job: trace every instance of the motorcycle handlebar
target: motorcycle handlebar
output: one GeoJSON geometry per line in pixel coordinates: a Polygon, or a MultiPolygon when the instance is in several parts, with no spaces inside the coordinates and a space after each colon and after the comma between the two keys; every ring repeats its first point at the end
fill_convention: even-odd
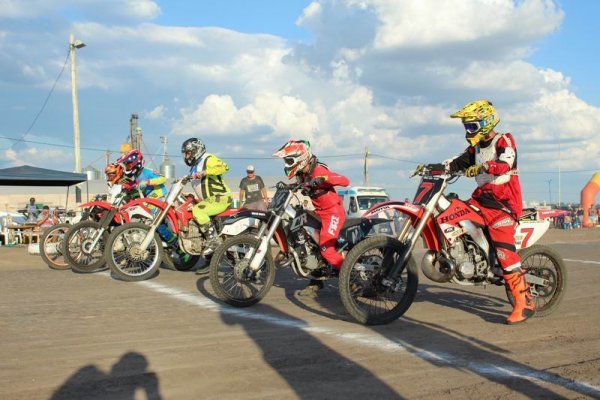
{"type": "Polygon", "coordinates": [[[305,187],[308,187],[308,185],[303,183],[297,183],[287,184],[281,181],[276,184],[275,188],[278,189],[287,189],[294,192],[305,187]]]}
{"type": "Polygon", "coordinates": [[[188,175],[181,177],[182,178],[175,179],[171,182],[174,184],[178,182],[180,182],[185,185],[186,184],[190,181],[192,180],[192,175],[188,175]]]}
{"type": "Polygon", "coordinates": [[[411,178],[417,175],[422,176],[445,176],[451,179],[452,178],[465,176],[464,171],[440,171],[432,170],[429,165],[419,164],[410,176],[411,178]]]}

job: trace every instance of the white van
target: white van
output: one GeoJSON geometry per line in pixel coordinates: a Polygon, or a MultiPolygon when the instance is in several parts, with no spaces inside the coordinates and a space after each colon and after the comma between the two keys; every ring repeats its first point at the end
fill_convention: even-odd
{"type": "Polygon", "coordinates": [[[347,218],[359,218],[370,208],[374,205],[381,202],[388,201],[389,197],[385,189],[378,187],[353,186],[353,187],[338,188],[336,191],[342,199],[347,218]]]}

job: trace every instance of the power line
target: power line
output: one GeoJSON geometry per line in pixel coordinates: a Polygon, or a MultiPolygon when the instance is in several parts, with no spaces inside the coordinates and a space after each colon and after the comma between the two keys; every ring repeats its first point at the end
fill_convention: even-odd
{"type": "MultiPolygon", "coordinates": [[[[0,139],[3,139],[15,141],[21,141],[25,143],[39,144],[44,145],[65,148],[75,148],[71,145],[52,143],[39,141],[19,139],[14,138],[5,136],[0,136],[0,139]]],[[[227,156],[226,159],[243,160],[273,160],[277,158],[271,157],[241,157],[227,156]]],[[[121,150],[108,149],[104,148],[84,147],[80,147],[82,150],[95,151],[106,153],[107,150],[113,152],[120,153],[121,150]]],[[[356,154],[328,155],[320,157],[324,158],[363,157],[363,154],[356,154]]],[[[144,153],[144,155],[151,156],[163,156],[163,153],[144,153]]],[[[169,154],[169,157],[175,157],[180,156],[180,154],[172,155],[174,154],[169,154]]]]}
{"type": "Polygon", "coordinates": [[[10,146],[6,149],[11,149],[15,145],[23,140],[23,139],[31,130],[37,121],[39,117],[44,110],[56,86],[64,71],[69,58],[69,53],[68,51],[66,56],[65,61],[58,75],[53,84],[40,109],[34,118],[32,122],[28,128],[18,141],[17,140],[10,146]]]}
{"type": "MultiPolygon", "coordinates": [[[[37,144],[65,148],[74,148],[74,145],[68,145],[30,140],[18,139],[5,136],[0,136],[0,139],[13,140],[11,141],[37,144]]],[[[396,158],[368,152],[370,157],[379,158],[418,165],[422,163],[421,162],[396,158]]],[[[333,158],[364,158],[364,153],[349,153],[351,154],[331,155],[321,155],[320,158],[326,159],[333,158]]],[[[245,157],[223,156],[225,158],[229,160],[273,160],[273,157],[245,157]]],[[[83,150],[101,152],[105,153],[108,151],[116,153],[120,153],[120,149],[118,150],[102,148],[86,147],[79,147],[83,150]]],[[[595,172],[599,170],[600,168],[595,168],[593,169],[571,170],[561,171],[561,174],[568,173],[580,173],[595,172]]],[[[554,174],[558,171],[550,170],[552,171],[519,171],[520,174],[554,174]]],[[[163,153],[143,153],[148,156],[163,156],[163,153]]],[[[176,157],[181,154],[169,154],[169,157],[176,157]]]]}
{"type": "Polygon", "coordinates": [[[422,163],[412,160],[407,160],[391,157],[377,154],[368,152],[369,156],[397,161],[402,162],[414,164],[418,165],[422,163]]]}

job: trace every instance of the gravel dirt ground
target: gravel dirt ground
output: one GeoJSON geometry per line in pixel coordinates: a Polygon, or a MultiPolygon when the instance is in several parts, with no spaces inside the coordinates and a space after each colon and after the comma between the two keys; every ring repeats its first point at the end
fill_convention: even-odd
{"type": "Polygon", "coordinates": [[[402,319],[386,326],[366,327],[353,323],[342,307],[334,280],[315,298],[298,297],[294,292],[307,283],[280,269],[273,289],[259,305],[241,310],[216,302],[208,281],[193,274],[162,269],[155,279],[139,283],[117,282],[107,272],[85,275],[48,269],[39,256],[28,255],[24,247],[0,248],[0,399],[338,399],[429,399],[446,398],[469,399],[600,399],[600,229],[567,231],[550,230],[540,242],[557,250],[565,258],[568,271],[567,291],[561,305],[552,315],[512,327],[502,324],[510,309],[503,287],[469,287],[435,284],[422,275],[416,301],[402,319]]]}

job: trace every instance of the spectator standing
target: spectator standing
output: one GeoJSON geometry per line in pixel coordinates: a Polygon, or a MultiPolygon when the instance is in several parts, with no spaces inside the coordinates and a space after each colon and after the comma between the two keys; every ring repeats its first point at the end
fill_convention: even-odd
{"type": "Polygon", "coordinates": [[[239,195],[240,206],[249,209],[262,210],[266,210],[268,201],[268,196],[266,188],[261,177],[256,175],[254,165],[248,165],[246,169],[247,176],[242,179],[239,186],[240,190],[239,195]]]}
{"type": "Polygon", "coordinates": [[[595,226],[598,222],[598,218],[596,209],[594,205],[589,208],[589,220],[592,226],[595,226]]]}
{"type": "Polygon", "coordinates": [[[39,213],[37,209],[37,207],[35,203],[36,201],[34,197],[29,198],[29,204],[26,205],[26,214],[27,218],[26,223],[31,224],[36,224],[38,219],[38,215],[39,213]]]}
{"type": "Polygon", "coordinates": [[[572,218],[570,214],[567,214],[564,216],[563,229],[572,229],[572,218]]]}

